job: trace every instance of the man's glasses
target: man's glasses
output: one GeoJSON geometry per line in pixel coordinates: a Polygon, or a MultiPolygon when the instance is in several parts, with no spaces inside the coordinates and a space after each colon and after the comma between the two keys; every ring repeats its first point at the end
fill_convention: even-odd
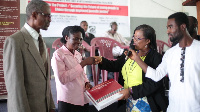
{"type": "Polygon", "coordinates": [[[183,82],[184,82],[184,67],[185,55],[185,51],[186,47],[183,47],[181,50],[181,56],[180,61],[181,59],[180,70],[180,74],[181,78],[180,81],[183,82]]]}
{"type": "Polygon", "coordinates": [[[53,15],[47,14],[42,13],[44,12],[37,12],[39,13],[45,17],[51,18],[52,16],[53,15]]]}

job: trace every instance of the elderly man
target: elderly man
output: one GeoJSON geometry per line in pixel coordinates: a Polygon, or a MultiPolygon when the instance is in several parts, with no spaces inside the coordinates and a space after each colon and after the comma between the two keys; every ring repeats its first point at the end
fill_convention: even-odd
{"type": "Polygon", "coordinates": [[[46,46],[40,34],[40,29],[47,30],[50,24],[51,20],[51,11],[49,6],[46,2],[38,0],[38,1],[30,1],[26,9],[27,20],[24,26],[21,30],[12,35],[5,40],[3,54],[4,59],[3,60],[3,65],[5,78],[6,86],[8,93],[8,112],[54,112],[55,105],[54,105],[51,93],[50,82],[49,65],[49,61],[48,63],[49,58],[47,54],[46,46]]]}

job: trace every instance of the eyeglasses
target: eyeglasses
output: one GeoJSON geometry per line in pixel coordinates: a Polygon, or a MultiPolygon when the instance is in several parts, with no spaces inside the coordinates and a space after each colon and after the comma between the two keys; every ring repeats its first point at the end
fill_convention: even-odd
{"type": "Polygon", "coordinates": [[[132,38],[136,40],[137,41],[139,41],[146,38],[138,38],[133,36],[132,38]]]}
{"type": "Polygon", "coordinates": [[[180,70],[180,74],[181,78],[180,81],[183,82],[184,82],[184,68],[185,54],[185,49],[187,48],[183,47],[181,50],[181,56],[180,61],[181,59],[180,70]]]}
{"type": "Polygon", "coordinates": [[[53,15],[47,14],[42,13],[44,12],[37,12],[39,13],[45,17],[51,18],[52,16],[53,15]]]}

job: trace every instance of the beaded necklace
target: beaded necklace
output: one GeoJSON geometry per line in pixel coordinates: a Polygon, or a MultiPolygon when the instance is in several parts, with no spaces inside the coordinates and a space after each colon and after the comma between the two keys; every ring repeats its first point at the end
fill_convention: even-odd
{"type": "MultiPolygon", "coordinates": [[[[132,72],[135,68],[137,66],[137,64],[133,67],[134,64],[135,62],[135,60],[133,62],[131,61],[129,65],[131,64],[129,72],[132,72]],[[132,64],[131,64],[132,63],[132,64]]],[[[148,52],[145,53],[145,55],[140,56],[141,59],[144,60],[145,57],[146,57],[146,55],[150,52],[151,49],[150,50],[148,50],[148,52]]],[[[139,53],[139,50],[137,51],[137,55],[139,53]]]]}
{"type": "MultiPolygon", "coordinates": [[[[133,62],[131,61],[129,65],[130,66],[129,72],[132,72],[137,65],[137,64],[134,66],[134,69],[133,66],[135,62],[135,60],[133,62]],[[130,65],[131,64],[131,66],[130,65]],[[131,63],[132,63],[132,64],[131,63]]],[[[128,72],[126,68],[127,68],[125,64],[125,72],[126,72],[126,77],[127,77],[127,85],[128,85],[128,76],[127,73],[128,72]]],[[[139,57],[143,57],[141,58],[143,60],[147,54],[150,52],[151,49],[147,53],[145,53],[145,55],[139,57]]],[[[139,50],[137,51],[137,55],[139,53],[139,50]]],[[[129,87],[128,88],[129,88],[129,87]]]]}

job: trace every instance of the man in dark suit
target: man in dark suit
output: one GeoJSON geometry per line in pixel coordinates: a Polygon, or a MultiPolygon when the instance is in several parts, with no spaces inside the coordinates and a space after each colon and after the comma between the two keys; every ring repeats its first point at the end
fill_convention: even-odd
{"type": "Polygon", "coordinates": [[[40,29],[47,30],[50,24],[51,20],[51,11],[49,6],[46,2],[38,0],[30,2],[27,7],[26,12],[27,20],[23,28],[9,37],[5,40],[3,54],[3,62],[4,74],[6,86],[8,93],[8,112],[54,112],[55,105],[54,105],[52,97],[50,85],[49,62],[49,58],[47,54],[46,46],[40,34],[40,29]]]}
{"type": "MultiPolygon", "coordinates": [[[[87,21],[81,21],[80,26],[80,27],[84,29],[85,33],[85,37],[83,37],[83,40],[90,45],[91,40],[96,37],[91,33],[87,32],[88,26],[88,25],[87,21]]],[[[86,65],[87,69],[88,75],[87,73],[89,81],[93,81],[93,78],[91,65],[87,65],[87,67],[86,65]]],[[[89,51],[85,51],[85,57],[90,57],[90,52],[89,51]]]]}

